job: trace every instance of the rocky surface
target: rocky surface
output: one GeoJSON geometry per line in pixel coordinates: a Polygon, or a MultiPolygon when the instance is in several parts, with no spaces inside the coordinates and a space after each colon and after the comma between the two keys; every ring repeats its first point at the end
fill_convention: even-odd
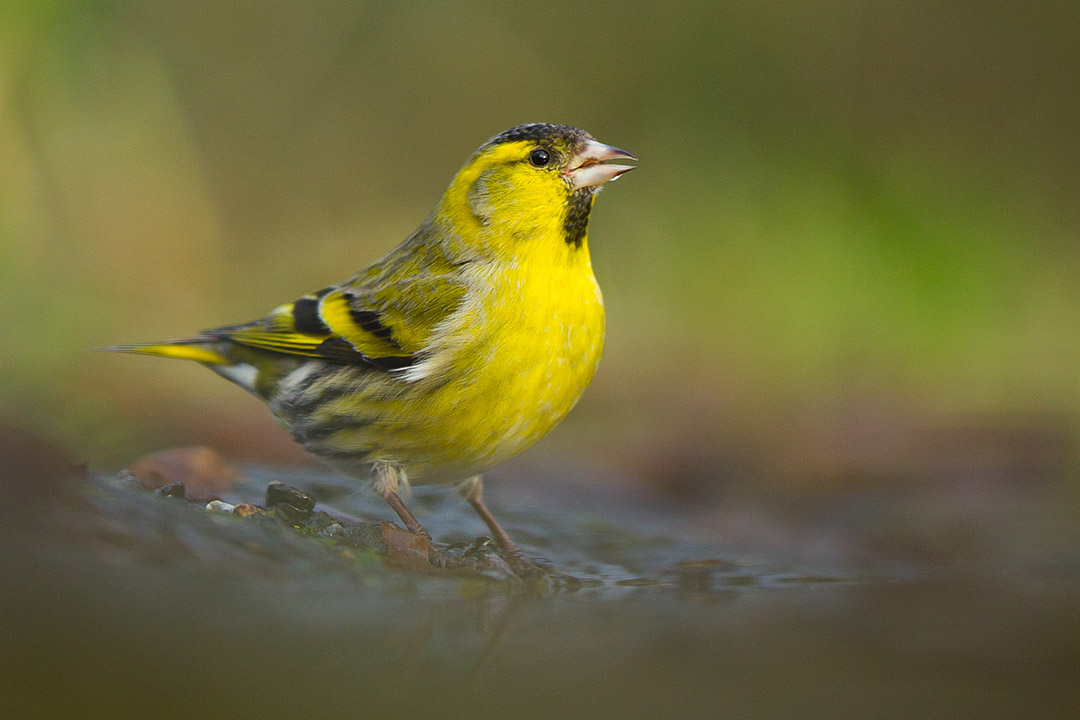
{"type": "Polygon", "coordinates": [[[878,545],[876,565],[860,562],[874,546],[856,543],[858,523],[870,523],[889,538],[885,504],[803,507],[817,534],[795,534],[772,514],[739,513],[748,538],[803,538],[796,551],[767,558],[734,549],[717,534],[739,525],[715,523],[713,511],[668,506],[623,485],[618,491],[523,476],[490,492],[493,510],[545,575],[521,578],[509,569],[465,504],[446,488],[420,488],[408,503],[436,540],[415,537],[387,521],[389,508],[344,477],[245,467],[216,494],[169,475],[149,489],[130,474],[72,474],[70,464],[23,463],[45,474],[13,477],[0,501],[0,717],[299,717],[303,715],[466,718],[501,717],[842,717],[855,706],[863,717],[1074,717],[1080,638],[1075,609],[1080,586],[1076,556],[1063,541],[1050,545],[1016,521],[984,536],[1003,540],[958,555],[943,541],[917,565],[909,552],[878,545]]]}

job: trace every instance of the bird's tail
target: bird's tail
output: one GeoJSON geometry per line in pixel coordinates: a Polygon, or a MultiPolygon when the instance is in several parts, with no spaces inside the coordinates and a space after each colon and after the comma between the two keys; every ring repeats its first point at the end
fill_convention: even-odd
{"type": "Polygon", "coordinates": [[[205,338],[189,338],[158,343],[110,346],[99,348],[104,351],[115,352],[123,352],[190,360],[213,366],[228,365],[232,362],[214,348],[218,343],[215,339],[205,338]]]}
{"type": "Polygon", "coordinates": [[[99,348],[104,351],[121,352],[189,360],[202,364],[221,376],[264,399],[257,388],[261,371],[275,368],[274,354],[261,350],[238,345],[225,338],[208,334],[200,336],[157,343],[115,346],[99,348]]]}

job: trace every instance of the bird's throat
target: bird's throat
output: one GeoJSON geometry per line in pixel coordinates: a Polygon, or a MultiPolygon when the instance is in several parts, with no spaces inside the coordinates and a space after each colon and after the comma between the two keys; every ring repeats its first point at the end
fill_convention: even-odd
{"type": "Polygon", "coordinates": [[[567,207],[567,213],[563,223],[563,229],[566,243],[577,248],[581,247],[587,232],[589,218],[594,198],[593,188],[588,187],[577,190],[571,194],[567,207]]]}

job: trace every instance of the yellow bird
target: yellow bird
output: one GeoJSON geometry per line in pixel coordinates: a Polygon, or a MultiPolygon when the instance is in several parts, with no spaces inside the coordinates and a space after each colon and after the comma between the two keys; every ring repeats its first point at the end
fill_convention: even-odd
{"type": "Polygon", "coordinates": [[[254,322],[205,331],[192,338],[108,349],[197,361],[259,397],[306,450],[346,475],[370,479],[412,533],[428,534],[400,499],[398,489],[409,484],[453,483],[482,518],[510,560],[522,562],[522,555],[483,503],[481,473],[526,449],[554,427],[573,407],[593,377],[603,351],[605,316],[601,293],[592,270],[587,239],[588,218],[599,187],[636,167],[610,162],[636,158],[628,152],[600,143],[580,129],[556,124],[527,124],[503,132],[482,145],[458,172],[430,217],[395,250],[348,280],[280,306],[254,322]]]}

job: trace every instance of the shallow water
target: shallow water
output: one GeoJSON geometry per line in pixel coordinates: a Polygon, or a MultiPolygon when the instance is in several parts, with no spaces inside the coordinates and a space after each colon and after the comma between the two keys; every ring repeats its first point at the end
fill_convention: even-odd
{"type": "MultiPolygon", "coordinates": [[[[865,499],[805,511],[798,527],[788,518],[736,507],[723,516],[605,483],[587,492],[570,483],[509,480],[488,490],[491,507],[530,556],[573,581],[547,584],[469,575],[410,572],[386,565],[374,552],[351,550],[268,521],[255,523],[206,512],[191,503],[127,489],[106,477],[58,487],[46,503],[6,506],[2,592],[4,716],[109,717],[297,716],[476,717],[1076,717],[1080,706],[1080,567],[1073,549],[1054,535],[1038,539],[1039,552],[1000,552],[1024,533],[999,520],[979,538],[983,553],[957,552],[928,558],[901,542],[899,548],[852,542],[853,515],[876,527],[887,519],[878,501],[865,499]],[[755,526],[735,533],[732,517],[755,526]]],[[[332,476],[249,469],[245,480],[221,498],[229,502],[261,501],[267,482],[279,479],[316,495],[322,509],[338,517],[374,520],[392,516],[382,502],[332,476]]],[[[422,488],[409,503],[440,544],[473,544],[484,528],[451,491],[422,488]]],[[[970,548],[970,530],[958,545],[970,548]]]]}

